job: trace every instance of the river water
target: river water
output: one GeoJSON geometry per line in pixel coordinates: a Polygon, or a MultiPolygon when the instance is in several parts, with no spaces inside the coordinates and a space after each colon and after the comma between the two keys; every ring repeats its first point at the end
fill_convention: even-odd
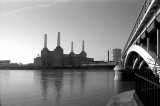
{"type": "Polygon", "coordinates": [[[112,70],[103,69],[85,70],[75,70],[71,69],[73,70],[49,70],[51,71],[43,70],[0,70],[0,106],[106,106],[108,100],[113,96],[119,93],[129,90],[134,89],[134,84],[136,83],[129,81],[114,81],[114,71],[112,70]]]}

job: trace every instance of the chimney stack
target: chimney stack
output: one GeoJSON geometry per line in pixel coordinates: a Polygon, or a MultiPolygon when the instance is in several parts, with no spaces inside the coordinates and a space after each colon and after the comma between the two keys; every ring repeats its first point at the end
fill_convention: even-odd
{"type": "Polygon", "coordinates": [[[109,61],[109,49],[108,51],[108,63],[109,61]]]}
{"type": "Polygon", "coordinates": [[[44,48],[47,48],[47,34],[45,34],[44,39],[44,48]]]}
{"type": "Polygon", "coordinates": [[[73,40],[71,43],[71,52],[73,52],[73,40]]]}
{"type": "Polygon", "coordinates": [[[57,44],[57,46],[60,46],[60,32],[58,32],[57,44]]]}
{"type": "Polygon", "coordinates": [[[84,41],[83,39],[82,46],[82,51],[84,51],[84,41]]]}

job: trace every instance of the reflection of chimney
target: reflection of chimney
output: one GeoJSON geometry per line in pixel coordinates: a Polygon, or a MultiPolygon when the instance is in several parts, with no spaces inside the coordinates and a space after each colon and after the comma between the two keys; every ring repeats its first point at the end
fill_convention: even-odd
{"type": "Polygon", "coordinates": [[[57,46],[60,46],[60,32],[58,32],[57,44],[57,46]]]}
{"type": "Polygon", "coordinates": [[[47,34],[45,34],[44,39],[44,48],[47,48],[47,34]]]}
{"type": "Polygon", "coordinates": [[[84,51],[84,41],[83,39],[82,46],[82,51],[84,51]]]}
{"type": "Polygon", "coordinates": [[[108,63],[109,61],[109,49],[108,51],[108,63]]]}
{"type": "Polygon", "coordinates": [[[71,43],[71,52],[73,52],[73,40],[71,43]]]}

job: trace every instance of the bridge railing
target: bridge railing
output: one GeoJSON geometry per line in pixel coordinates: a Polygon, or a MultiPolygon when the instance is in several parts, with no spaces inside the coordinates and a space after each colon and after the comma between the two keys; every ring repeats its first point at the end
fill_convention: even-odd
{"type": "Polygon", "coordinates": [[[136,90],[135,88],[136,94],[140,100],[143,104],[145,106],[160,106],[160,85],[159,81],[160,79],[154,75],[152,71],[150,70],[136,70],[135,76],[136,82],[136,90]]]}

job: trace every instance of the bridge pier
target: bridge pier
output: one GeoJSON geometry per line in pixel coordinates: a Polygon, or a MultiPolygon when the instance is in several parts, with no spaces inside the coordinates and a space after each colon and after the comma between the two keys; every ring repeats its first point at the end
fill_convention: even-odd
{"type": "Polygon", "coordinates": [[[134,73],[134,70],[130,69],[125,69],[125,70],[120,66],[117,65],[114,69],[115,73],[114,80],[125,81],[130,81],[134,80],[134,75],[135,77],[134,73]]]}

